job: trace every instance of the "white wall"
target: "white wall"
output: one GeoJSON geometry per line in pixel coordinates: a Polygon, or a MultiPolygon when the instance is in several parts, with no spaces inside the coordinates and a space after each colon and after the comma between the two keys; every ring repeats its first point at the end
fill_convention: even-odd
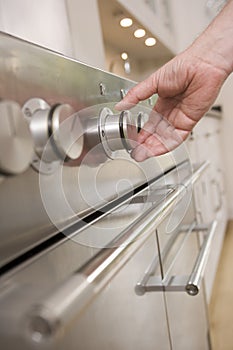
{"type": "Polygon", "coordinates": [[[101,26],[98,13],[97,0],[26,0],[0,0],[0,30],[29,41],[51,49],[77,59],[85,63],[101,68],[105,65],[101,26]]]}
{"type": "Polygon", "coordinates": [[[172,16],[173,26],[174,32],[176,39],[175,43],[176,45],[175,52],[180,52],[189,46],[196,37],[200,34],[202,30],[208,26],[209,20],[206,9],[206,0],[197,0],[193,1],[181,0],[170,0],[170,4],[172,16]]]}
{"type": "Polygon", "coordinates": [[[66,9],[66,4],[64,0],[0,0],[0,30],[40,45],[65,54],[69,56],[73,56],[73,50],[70,36],[70,32],[66,9]]]}
{"type": "Polygon", "coordinates": [[[67,8],[71,32],[71,37],[72,45],[74,49],[74,57],[85,63],[89,64],[102,69],[105,67],[104,46],[103,47],[102,31],[98,11],[97,0],[66,0],[67,4],[67,8]]]}

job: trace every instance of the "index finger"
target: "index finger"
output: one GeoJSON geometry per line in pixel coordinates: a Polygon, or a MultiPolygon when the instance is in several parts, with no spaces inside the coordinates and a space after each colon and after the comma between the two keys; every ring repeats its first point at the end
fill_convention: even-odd
{"type": "Polygon", "coordinates": [[[157,92],[157,76],[156,72],[151,75],[145,80],[137,84],[136,86],[129,90],[125,97],[119,102],[115,105],[115,109],[120,110],[130,109],[131,108],[139,102],[146,99],[150,97],[155,93],[157,92]]]}

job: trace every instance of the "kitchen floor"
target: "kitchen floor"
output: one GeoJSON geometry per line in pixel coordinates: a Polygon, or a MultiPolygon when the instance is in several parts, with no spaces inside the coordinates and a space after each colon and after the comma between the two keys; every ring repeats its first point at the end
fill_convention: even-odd
{"type": "Polygon", "coordinates": [[[218,268],[213,289],[213,293],[210,304],[210,324],[212,343],[212,350],[233,350],[233,221],[230,221],[228,225],[218,268]]]}

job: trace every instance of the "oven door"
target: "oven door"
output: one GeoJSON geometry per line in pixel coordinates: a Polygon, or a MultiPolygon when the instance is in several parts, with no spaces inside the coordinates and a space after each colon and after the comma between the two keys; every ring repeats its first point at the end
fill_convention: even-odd
{"type": "MultiPolygon", "coordinates": [[[[164,186],[162,181],[157,181],[133,196],[102,219],[98,220],[37,257],[28,261],[23,265],[3,276],[0,302],[1,312],[1,343],[7,348],[12,349],[16,347],[24,349],[35,349],[41,347],[47,349],[77,349],[77,345],[82,349],[134,349],[154,349],[156,343],[160,349],[171,349],[174,335],[173,320],[171,310],[176,306],[177,298],[166,294],[164,286],[155,293],[143,293],[141,286],[137,283],[144,274],[153,257],[156,261],[153,272],[162,282],[163,274],[161,267],[161,252],[157,249],[158,244],[163,250],[163,241],[158,237],[162,234],[161,224],[169,213],[173,212],[181,200],[187,197],[188,186],[197,180],[205,168],[204,164],[186,181],[178,185],[174,182],[175,176],[168,174],[168,183],[164,186]]],[[[194,302],[196,310],[201,310],[205,321],[204,303],[201,294],[194,302]]],[[[189,324],[188,313],[185,308],[182,320],[189,324]]],[[[187,295],[187,305],[193,304],[187,295]]],[[[192,244],[191,251],[196,253],[192,244]]],[[[208,329],[206,323],[203,332],[208,329]]],[[[194,327],[193,334],[198,335],[194,327]]],[[[183,256],[182,264],[186,263],[183,256]]]]}
{"type": "MultiPolygon", "coordinates": [[[[18,267],[15,271],[8,272],[2,279],[0,298],[1,315],[0,320],[1,325],[0,330],[1,345],[6,349],[19,349],[30,350],[39,348],[52,350],[59,349],[104,350],[113,349],[131,350],[140,349],[152,350],[156,347],[162,350],[167,350],[171,349],[169,329],[163,291],[155,295],[147,294],[140,296],[136,293],[135,285],[154,255],[158,256],[155,228],[156,222],[160,222],[163,217],[163,212],[170,209],[166,205],[167,200],[174,204],[177,193],[176,185],[162,186],[163,181],[157,181],[152,187],[146,188],[109,213],[102,219],[96,221],[76,234],[72,235],[58,245],[18,267]]],[[[157,273],[161,273],[158,265],[157,273]]]]}

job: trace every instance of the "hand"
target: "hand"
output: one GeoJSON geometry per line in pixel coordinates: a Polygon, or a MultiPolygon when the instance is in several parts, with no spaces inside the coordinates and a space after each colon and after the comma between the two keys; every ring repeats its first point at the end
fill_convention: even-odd
{"type": "Polygon", "coordinates": [[[199,57],[192,47],[177,56],[145,80],[134,87],[129,91],[123,100],[116,105],[116,109],[121,110],[130,108],[138,102],[148,98],[157,92],[158,98],[148,121],[140,132],[137,141],[139,143],[133,151],[131,156],[138,161],[142,161],[150,157],[160,155],[172,150],[185,140],[195,125],[200,119],[209,109],[215,100],[224,81],[228,75],[225,70],[199,57]]]}

